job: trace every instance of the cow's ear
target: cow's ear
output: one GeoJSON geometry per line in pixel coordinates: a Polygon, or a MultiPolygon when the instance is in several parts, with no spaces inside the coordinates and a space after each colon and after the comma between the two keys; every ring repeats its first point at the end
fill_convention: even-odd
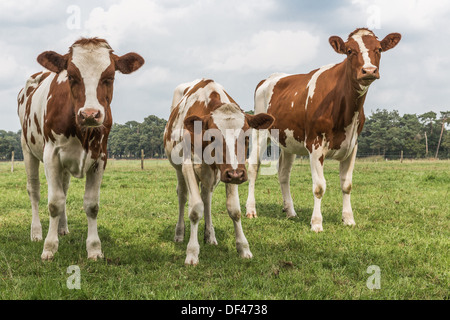
{"type": "Polygon", "coordinates": [[[275,119],[274,117],[266,113],[259,113],[261,114],[254,115],[246,114],[245,116],[250,127],[256,129],[270,129],[272,126],[275,119]]]}
{"type": "Polygon", "coordinates": [[[116,70],[117,70],[124,74],[129,74],[139,69],[145,62],[145,61],[142,56],[136,53],[132,52],[121,56],[113,55],[114,60],[115,62],[116,70]]]}
{"type": "Polygon", "coordinates": [[[66,69],[67,69],[68,55],[69,54],[63,55],[61,55],[53,51],[46,51],[42,53],[37,57],[38,64],[39,63],[45,68],[53,72],[58,73],[66,69]]]}
{"type": "Polygon", "coordinates": [[[397,33],[392,33],[388,35],[380,42],[383,51],[387,51],[393,48],[400,42],[401,38],[401,34],[397,33]]]}
{"type": "Polygon", "coordinates": [[[329,42],[330,44],[336,52],[342,54],[346,54],[345,45],[344,41],[338,36],[332,36],[329,38],[329,42]]]}
{"type": "MultiPolygon", "coordinates": [[[[202,131],[205,130],[206,130],[207,124],[207,120],[208,122],[207,116],[201,117],[194,115],[193,115],[186,118],[185,117],[184,124],[186,129],[190,132],[194,134],[195,133],[199,133],[201,134],[203,132],[195,132],[195,124],[196,122],[200,122],[202,131]]],[[[197,125],[197,129],[199,126],[200,125],[197,125]]]]}

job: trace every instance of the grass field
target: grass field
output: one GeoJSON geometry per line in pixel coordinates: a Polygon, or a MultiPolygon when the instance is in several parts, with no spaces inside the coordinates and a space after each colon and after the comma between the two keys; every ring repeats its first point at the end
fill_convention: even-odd
{"type": "MultiPolygon", "coordinates": [[[[243,219],[242,224],[254,258],[250,260],[240,260],[235,248],[233,224],[226,211],[224,184],[219,184],[213,197],[212,211],[218,246],[203,244],[203,222],[200,227],[200,264],[194,267],[184,265],[185,253],[189,231],[187,215],[185,243],[173,243],[177,213],[176,174],[167,161],[145,161],[145,170],[140,170],[140,161],[109,161],[101,189],[101,203],[98,224],[105,260],[88,262],[85,246],[87,223],[82,204],[84,181],[72,178],[67,201],[67,208],[70,234],[60,238],[59,250],[52,262],[41,262],[42,243],[30,242],[31,208],[26,189],[26,176],[23,163],[17,162],[13,174],[8,163],[0,163],[0,299],[250,299],[289,300],[308,299],[449,299],[450,233],[450,161],[367,162],[357,161],[353,182],[352,203],[357,226],[347,228],[341,224],[342,198],[339,183],[338,162],[325,161],[327,189],[322,205],[324,232],[319,234],[310,231],[309,223],[313,206],[312,187],[308,162],[297,161],[291,176],[291,187],[298,218],[287,220],[283,211],[277,176],[260,176],[257,182],[256,195],[259,219],[243,219]],[[67,288],[68,266],[77,265],[81,273],[80,290],[71,290],[67,288]],[[380,289],[369,289],[366,283],[372,274],[366,272],[370,265],[380,269],[380,289]]],[[[44,236],[48,229],[47,192],[46,180],[41,165],[41,193],[40,210],[44,236]]],[[[244,214],[248,183],[240,187],[241,208],[244,214]]]]}

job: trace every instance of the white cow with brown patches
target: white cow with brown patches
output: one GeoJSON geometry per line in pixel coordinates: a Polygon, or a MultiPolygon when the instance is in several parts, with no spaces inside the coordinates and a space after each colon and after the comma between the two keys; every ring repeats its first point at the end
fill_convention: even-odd
{"type": "MultiPolygon", "coordinates": [[[[351,33],[345,43],[339,36],[331,36],[328,41],[336,52],[347,56],[343,62],[324,66],[307,74],[275,74],[260,82],[255,91],[255,114],[265,111],[276,118],[271,130],[278,130],[281,150],[279,162],[278,176],[287,217],[296,217],[290,190],[290,174],[296,155],[309,155],[313,186],[314,206],[311,222],[311,229],[316,232],[323,231],[321,208],[321,201],[326,191],[326,183],[323,172],[324,158],[330,158],[340,161],[340,176],[343,201],[342,220],[345,225],[355,225],[353,213],[350,202],[350,194],[352,187],[352,176],[357,150],[357,138],[362,130],[365,119],[363,106],[369,86],[372,82],[380,77],[379,70],[381,54],[395,47],[401,39],[401,35],[397,33],[388,34],[381,42],[371,30],[360,28],[351,33]]],[[[260,154],[257,148],[253,148],[249,161],[249,192],[246,206],[248,218],[256,217],[255,183],[260,162],[260,154]]],[[[257,142],[264,151],[267,136],[262,135],[257,142]]]]}
{"type": "Polygon", "coordinates": [[[236,248],[241,257],[246,258],[252,257],[248,242],[244,234],[241,223],[241,212],[238,191],[238,184],[245,182],[247,178],[245,159],[250,128],[259,129],[269,129],[273,122],[273,117],[263,113],[256,116],[245,114],[231,97],[225,91],[223,87],[212,80],[202,79],[178,86],[175,90],[171,112],[165,131],[164,138],[165,151],[171,163],[176,170],[178,182],[177,191],[179,203],[179,217],[175,232],[175,241],[180,242],[184,240],[184,208],[189,193],[189,216],[191,227],[190,239],[187,247],[185,264],[196,265],[199,259],[198,226],[203,214],[205,218],[205,242],[212,244],[217,244],[211,217],[211,200],[213,191],[220,181],[226,182],[226,205],[229,216],[233,220],[236,238],[236,248]]]}
{"type": "Polygon", "coordinates": [[[48,70],[33,75],[20,92],[18,98],[18,112],[22,128],[22,145],[27,176],[27,188],[31,202],[32,210],[31,237],[33,241],[42,240],[42,230],[38,210],[40,196],[39,163],[43,161],[48,185],[48,205],[50,216],[50,223],[41,258],[45,260],[52,260],[58,248],[58,234],[63,235],[68,233],[66,208],[65,203],[71,175],[80,178],[86,177],[84,205],[88,221],[88,233],[86,244],[89,259],[97,259],[103,256],[97,230],[97,216],[99,208],[100,185],[107,160],[107,142],[112,123],[111,104],[115,71],[127,74],[139,69],[144,64],[144,59],[136,53],[129,53],[120,57],[114,54],[111,48],[105,40],[93,38],[77,40],[69,49],[69,53],[62,55],[52,51],[43,52],[37,59],[40,64],[48,70]]]}

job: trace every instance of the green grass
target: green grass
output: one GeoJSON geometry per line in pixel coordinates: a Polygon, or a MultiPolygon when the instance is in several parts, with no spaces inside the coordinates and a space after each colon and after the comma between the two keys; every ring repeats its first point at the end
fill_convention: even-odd
{"type": "MultiPolygon", "coordinates": [[[[102,185],[98,227],[105,259],[100,261],[88,261],[85,246],[87,223],[82,206],[84,180],[72,178],[67,201],[67,208],[70,234],[60,238],[59,250],[52,262],[40,261],[43,243],[30,242],[31,209],[26,189],[26,176],[23,163],[16,163],[15,172],[10,173],[10,163],[0,163],[0,299],[270,299],[285,300],[308,299],[449,299],[449,248],[450,240],[449,213],[450,161],[357,162],[353,180],[352,203],[357,226],[347,228],[341,224],[342,198],[339,185],[338,162],[325,161],[327,189],[322,205],[324,233],[312,233],[309,226],[313,205],[312,187],[308,162],[297,161],[291,176],[291,187],[298,218],[287,220],[282,210],[282,200],[276,176],[259,176],[256,195],[258,218],[241,220],[254,257],[250,260],[240,259],[235,248],[233,224],[226,211],[224,185],[220,183],[213,196],[213,218],[218,246],[203,244],[203,221],[200,228],[200,264],[194,267],[184,265],[185,252],[190,229],[187,215],[185,243],[173,243],[177,213],[176,174],[167,161],[146,161],[144,171],[140,170],[140,161],[109,161],[102,185]],[[77,264],[81,271],[81,290],[68,290],[66,283],[68,278],[67,267],[77,264]],[[382,288],[370,290],[365,283],[371,275],[366,272],[370,265],[380,266],[382,288]]],[[[41,188],[40,215],[45,237],[48,229],[47,185],[41,164],[41,188]]],[[[240,187],[241,207],[244,215],[248,183],[240,187]]]]}

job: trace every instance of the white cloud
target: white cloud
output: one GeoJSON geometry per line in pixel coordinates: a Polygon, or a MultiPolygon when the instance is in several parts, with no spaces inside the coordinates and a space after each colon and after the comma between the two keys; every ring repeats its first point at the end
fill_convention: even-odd
{"type": "Polygon", "coordinates": [[[365,0],[353,0],[352,3],[360,8],[361,14],[366,16],[368,20],[371,14],[378,14],[382,29],[387,26],[401,30],[412,30],[421,32],[433,30],[436,28],[436,22],[440,21],[443,18],[447,17],[450,11],[450,2],[446,0],[435,0],[431,1],[423,0],[398,0],[394,1],[390,0],[377,0],[373,1],[365,0]],[[367,11],[371,7],[378,7],[379,11],[367,11]]]}
{"type": "Polygon", "coordinates": [[[289,69],[309,61],[316,55],[319,43],[319,38],[305,31],[298,31],[284,30],[279,32],[275,31],[262,31],[254,35],[247,39],[224,46],[214,53],[214,59],[208,68],[219,71],[236,71],[251,72],[255,70],[284,70],[289,69]]]}

